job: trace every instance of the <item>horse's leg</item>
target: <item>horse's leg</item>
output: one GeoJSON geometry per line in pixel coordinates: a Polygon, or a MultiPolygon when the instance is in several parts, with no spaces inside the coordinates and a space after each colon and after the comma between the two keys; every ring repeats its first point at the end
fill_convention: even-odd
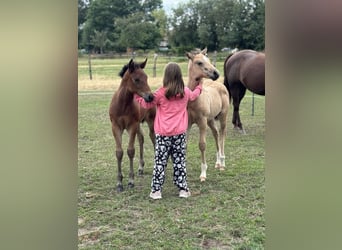
{"type": "Polygon", "coordinates": [[[115,148],[116,153],[117,163],[117,190],[118,192],[122,192],[123,191],[122,178],[123,180],[122,169],[122,160],[123,156],[122,141],[122,136],[123,130],[122,130],[113,124],[112,125],[112,130],[116,145],[116,150],[115,148]]]}
{"type": "Polygon", "coordinates": [[[129,177],[128,186],[129,188],[133,188],[134,186],[134,168],[133,163],[135,152],[134,144],[135,140],[135,137],[139,128],[140,127],[134,127],[129,129],[128,128],[129,140],[128,145],[127,152],[129,159],[129,177]]]}
{"type": "Polygon", "coordinates": [[[199,143],[199,148],[201,152],[201,172],[200,179],[201,181],[205,181],[206,179],[206,174],[207,166],[205,153],[206,147],[206,131],[207,123],[205,118],[200,121],[199,121],[197,125],[198,125],[200,134],[199,143]]]}
{"type": "Polygon", "coordinates": [[[232,123],[235,129],[237,126],[237,121],[239,114],[239,97],[238,88],[235,87],[235,85],[231,84],[229,88],[229,92],[231,100],[232,100],[233,106],[233,110],[232,123]]]}
{"type": "Polygon", "coordinates": [[[227,110],[221,112],[220,116],[219,117],[220,128],[219,133],[219,146],[218,155],[217,157],[220,163],[219,164],[219,168],[220,170],[224,170],[225,164],[225,152],[224,147],[226,135],[226,123],[228,111],[228,107],[229,103],[227,101],[227,110]]]}
{"type": "Polygon", "coordinates": [[[144,138],[143,133],[140,127],[139,128],[137,132],[137,135],[139,144],[140,156],[139,162],[138,173],[139,176],[143,175],[145,161],[144,163],[144,150],[143,146],[144,142],[144,138]]]}
{"type": "MultiPolygon", "coordinates": [[[[239,97],[239,102],[238,106],[240,106],[240,104],[245,95],[246,91],[246,87],[241,84],[240,86],[239,97]]],[[[238,129],[239,127],[240,131],[242,134],[246,134],[246,133],[242,125],[242,121],[241,123],[239,112],[238,113],[238,129]]]]}
{"type": "Polygon", "coordinates": [[[186,151],[187,151],[190,134],[190,132],[192,125],[192,123],[188,123],[188,126],[186,140],[186,151]]]}
{"type": "Polygon", "coordinates": [[[155,138],[154,125],[154,121],[152,120],[153,121],[149,121],[147,122],[149,129],[149,136],[151,140],[151,141],[153,144],[154,147],[155,145],[155,138]]]}
{"type": "Polygon", "coordinates": [[[220,139],[219,134],[217,128],[215,124],[215,120],[209,120],[208,122],[208,126],[209,126],[211,130],[215,140],[216,152],[216,161],[215,168],[220,168],[221,164],[220,155],[220,149],[219,142],[220,144],[219,137],[220,139]]]}
{"type": "Polygon", "coordinates": [[[155,110],[150,110],[152,109],[148,110],[147,115],[146,121],[148,125],[149,129],[149,136],[151,140],[151,141],[155,147],[155,139],[154,124],[155,114],[155,110]]]}
{"type": "Polygon", "coordinates": [[[240,103],[245,94],[246,90],[246,88],[241,84],[237,85],[234,85],[237,87],[232,90],[233,107],[234,107],[232,122],[233,124],[235,129],[238,129],[241,133],[245,134],[245,132],[244,130],[240,119],[239,110],[240,103]]]}

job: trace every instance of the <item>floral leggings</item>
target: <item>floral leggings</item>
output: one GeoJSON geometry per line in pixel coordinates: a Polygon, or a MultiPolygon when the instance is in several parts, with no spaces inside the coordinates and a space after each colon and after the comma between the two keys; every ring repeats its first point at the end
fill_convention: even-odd
{"type": "Polygon", "coordinates": [[[187,178],[186,169],[186,133],[173,136],[168,136],[156,135],[155,156],[155,162],[152,179],[151,188],[152,192],[161,191],[163,184],[165,180],[165,170],[169,156],[170,156],[173,163],[173,170],[174,168],[173,177],[173,182],[180,190],[184,190],[188,191],[187,183],[186,178],[187,178]]]}

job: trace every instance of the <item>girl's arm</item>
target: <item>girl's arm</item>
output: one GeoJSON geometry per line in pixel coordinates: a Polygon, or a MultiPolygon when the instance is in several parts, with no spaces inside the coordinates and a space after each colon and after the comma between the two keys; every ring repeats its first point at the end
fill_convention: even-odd
{"type": "Polygon", "coordinates": [[[197,85],[193,91],[190,90],[190,95],[189,100],[192,101],[193,101],[201,94],[202,90],[202,83],[201,83],[197,85]]]}
{"type": "Polygon", "coordinates": [[[146,109],[149,109],[155,107],[156,103],[155,102],[155,97],[154,100],[151,102],[147,102],[144,100],[145,99],[136,94],[134,94],[134,98],[136,102],[138,102],[140,106],[146,109]]]}

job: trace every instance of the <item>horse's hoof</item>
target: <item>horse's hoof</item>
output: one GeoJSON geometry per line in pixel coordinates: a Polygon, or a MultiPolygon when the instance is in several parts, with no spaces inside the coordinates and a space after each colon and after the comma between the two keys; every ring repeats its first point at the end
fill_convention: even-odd
{"type": "Polygon", "coordinates": [[[225,169],[222,165],[219,169],[220,171],[224,171],[225,169]]]}
{"type": "Polygon", "coordinates": [[[117,192],[122,192],[123,190],[123,186],[121,185],[123,184],[117,186],[117,192]]]}
{"type": "Polygon", "coordinates": [[[240,134],[246,135],[246,133],[244,129],[240,127],[236,126],[234,126],[234,130],[238,131],[240,134]]]}
{"type": "Polygon", "coordinates": [[[215,169],[220,169],[221,167],[221,165],[220,164],[216,164],[215,167],[215,169]]]}
{"type": "Polygon", "coordinates": [[[138,169],[138,176],[142,176],[144,172],[143,169],[138,169]]]}
{"type": "Polygon", "coordinates": [[[203,182],[206,180],[206,177],[200,177],[200,181],[203,182]]]}
{"type": "Polygon", "coordinates": [[[128,183],[128,188],[134,188],[134,183],[128,183]]]}

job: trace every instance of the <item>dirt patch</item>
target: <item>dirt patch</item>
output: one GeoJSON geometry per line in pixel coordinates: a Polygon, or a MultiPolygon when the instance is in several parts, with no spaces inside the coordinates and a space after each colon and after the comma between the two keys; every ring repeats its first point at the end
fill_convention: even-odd
{"type": "Polygon", "coordinates": [[[110,226],[99,226],[101,227],[83,228],[79,228],[78,231],[78,238],[79,242],[78,246],[81,247],[85,247],[91,245],[93,245],[99,242],[101,237],[105,237],[103,236],[109,234],[114,231],[114,229],[109,227],[110,226]]]}
{"type": "Polygon", "coordinates": [[[215,249],[228,250],[232,249],[231,246],[225,245],[220,242],[220,241],[213,239],[204,239],[203,237],[201,245],[202,250],[203,249],[215,249]]]}

